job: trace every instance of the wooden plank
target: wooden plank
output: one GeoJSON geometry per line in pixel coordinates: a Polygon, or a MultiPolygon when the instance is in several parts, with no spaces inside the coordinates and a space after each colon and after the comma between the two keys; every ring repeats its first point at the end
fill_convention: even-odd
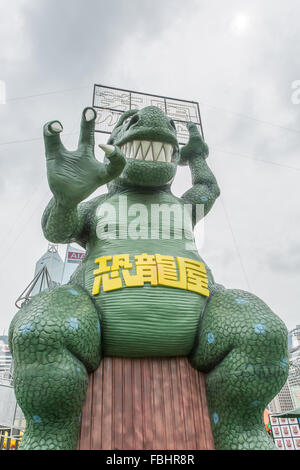
{"type": "Polygon", "coordinates": [[[179,361],[171,360],[171,366],[170,368],[172,388],[173,399],[175,428],[176,432],[174,438],[174,445],[176,449],[181,450],[186,450],[186,444],[185,427],[183,409],[182,399],[180,378],[178,369],[178,365],[179,361]]]}
{"type": "Polygon", "coordinates": [[[161,360],[153,359],[152,365],[153,369],[153,379],[154,405],[155,427],[154,447],[153,448],[154,450],[167,449],[166,436],[165,422],[164,409],[164,401],[162,383],[162,377],[161,360]]]}
{"type": "Polygon", "coordinates": [[[123,449],[123,363],[122,359],[115,358],[117,359],[113,363],[113,423],[113,427],[112,431],[113,437],[113,449],[123,449]]]}
{"type": "Polygon", "coordinates": [[[212,432],[210,419],[208,409],[208,407],[205,389],[205,375],[200,373],[198,375],[199,385],[200,383],[199,389],[201,392],[201,402],[202,406],[201,410],[201,414],[206,432],[204,433],[205,437],[205,448],[211,449],[215,449],[214,444],[214,440],[212,432]]]}
{"type": "Polygon", "coordinates": [[[89,376],[89,385],[86,399],[82,412],[82,421],[78,449],[109,450],[114,449],[125,450],[180,450],[213,449],[214,445],[205,392],[205,376],[192,368],[186,358],[151,358],[141,359],[107,358],[103,360],[98,370],[89,376]]]}
{"type": "Polygon", "coordinates": [[[96,450],[102,447],[102,424],[103,402],[103,365],[101,365],[96,373],[93,374],[93,402],[92,400],[93,411],[92,415],[93,417],[91,425],[91,449],[96,450]]]}
{"type": "Polygon", "coordinates": [[[193,440],[193,430],[192,425],[193,421],[193,417],[191,413],[191,406],[189,393],[190,391],[190,386],[188,372],[186,369],[185,364],[182,363],[182,359],[178,363],[178,369],[180,381],[180,387],[182,398],[182,405],[183,417],[185,432],[185,446],[187,450],[191,450],[195,449],[196,445],[193,440]]]}
{"type": "Polygon", "coordinates": [[[124,412],[123,421],[123,448],[130,450],[134,449],[134,437],[133,414],[133,404],[132,381],[132,360],[128,359],[129,360],[123,360],[124,367],[123,371],[124,391],[123,404],[124,402],[123,414],[124,412]]]}
{"type": "Polygon", "coordinates": [[[166,442],[167,448],[171,450],[176,449],[175,444],[174,434],[175,430],[175,423],[174,416],[175,412],[174,407],[172,389],[172,383],[170,379],[171,374],[170,363],[169,359],[162,362],[162,379],[163,387],[162,385],[164,408],[165,425],[166,433],[166,442]]]}
{"type": "Polygon", "coordinates": [[[133,397],[133,417],[134,439],[134,449],[139,449],[143,448],[143,427],[142,404],[142,389],[141,366],[141,360],[137,359],[133,361],[133,385],[132,389],[133,397]]]}
{"type": "Polygon", "coordinates": [[[153,391],[152,364],[151,360],[144,359],[141,364],[142,370],[142,395],[143,417],[143,449],[148,450],[153,449],[154,435],[153,412],[154,408],[153,399],[153,391]]]}
{"type": "Polygon", "coordinates": [[[205,447],[205,433],[201,432],[201,430],[205,429],[204,424],[202,413],[202,409],[201,400],[202,399],[201,394],[200,384],[198,379],[199,375],[197,371],[193,369],[190,370],[191,389],[191,393],[194,398],[192,399],[193,413],[195,431],[196,449],[200,448],[205,447]]]}
{"type": "Polygon", "coordinates": [[[84,406],[82,410],[81,421],[81,428],[79,440],[79,447],[78,445],[79,450],[89,450],[91,446],[91,434],[92,412],[92,404],[94,387],[93,386],[93,375],[89,376],[89,381],[86,398],[84,406]]]}
{"type": "Polygon", "coordinates": [[[103,450],[109,450],[113,449],[112,434],[113,412],[113,405],[112,401],[113,389],[112,370],[112,366],[113,362],[111,360],[105,361],[104,359],[103,364],[103,399],[102,422],[102,426],[103,430],[102,435],[102,446],[103,450]]]}

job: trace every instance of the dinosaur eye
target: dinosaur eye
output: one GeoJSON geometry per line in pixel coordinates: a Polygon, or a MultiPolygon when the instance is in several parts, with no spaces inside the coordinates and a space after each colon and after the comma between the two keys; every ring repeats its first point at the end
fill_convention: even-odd
{"type": "Polygon", "coordinates": [[[130,118],[127,118],[123,123],[123,125],[127,125],[130,120],[130,118]]]}
{"type": "Polygon", "coordinates": [[[127,130],[128,129],[139,121],[139,117],[138,114],[135,114],[131,119],[129,125],[127,126],[127,130]]]}

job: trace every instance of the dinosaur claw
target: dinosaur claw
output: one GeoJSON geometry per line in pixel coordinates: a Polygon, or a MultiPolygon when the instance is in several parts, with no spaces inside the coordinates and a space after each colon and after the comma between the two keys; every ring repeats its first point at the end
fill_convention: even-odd
{"type": "Polygon", "coordinates": [[[87,108],[84,113],[85,120],[88,122],[93,120],[95,119],[97,114],[96,115],[96,111],[92,108],[87,108]]]}
{"type": "Polygon", "coordinates": [[[55,133],[53,134],[61,133],[63,129],[63,128],[60,122],[58,121],[54,121],[56,122],[51,123],[49,127],[50,127],[50,132],[55,133]]]}
{"type": "Polygon", "coordinates": [[[45,123],[44,130],[44,135],[49,137],[54,136],[61,133],[63,129],[63,128],[62,124],[58,121],[53,121],[46,124],[45,123]]]}
{"type": "Polygon", "coordinates": [[[112,145],[100,144],[99,143],[99,147],[108,155],[112,154],[115,150],[115,146],[112,145]]]}

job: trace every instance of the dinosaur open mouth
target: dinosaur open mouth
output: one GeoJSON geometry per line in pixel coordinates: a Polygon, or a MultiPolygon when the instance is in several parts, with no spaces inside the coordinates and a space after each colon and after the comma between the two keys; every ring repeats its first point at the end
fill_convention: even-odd
{"type": "Polygon", "coordinates": [[[148,141],[142,140],[133,140],[135,141],[128,142],[122,145],[120,148],[126,157],[138,160],[168,162],[172,162],[175,151],[175,147],[171,144],[163,142],[148,141]]]}

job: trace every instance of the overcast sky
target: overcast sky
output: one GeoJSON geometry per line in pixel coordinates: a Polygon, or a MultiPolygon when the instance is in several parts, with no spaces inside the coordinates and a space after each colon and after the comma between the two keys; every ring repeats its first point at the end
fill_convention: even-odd
{"type": "MultiPolygon", "coordinates": [[[[76,146],[82,109],[92,103],[93,84],[97,83],[199,102],[206,140],[210,148],[209,163],[218,180],[222,194],[205,221],[205,237],[203,245],[197,237],[200,254],[211,268],[217,282],[229,287],[249,290],[263,299],[285,322],[289,329],[300,323],[300,183],[300,104],[293,104],[291,84],[300,79],[300,0],[163,0],[0,0],[0,79],[6,83],[6,104],[0,104],[0,191],[1,229],[0,275],[1,295],[0,334],[7,328],[15,312],[14,302],[33,277],[35,262],[46,250],[48,245],[42,234],[40,220],[44,209],[51,195],[47,183],[41,126],[47,121],[58,118],[64,125],[64,142],[70,149],[76,146]]],[[[188,170],[180,168],[173,186],[175,195],[181,195],[190,185],[188,170]]],[[[60,245],[59,252],[63,257],[65,247],[60,245]]],[[[103,158],[101,151],[97,149],[97,158],[103,158]]]]}

